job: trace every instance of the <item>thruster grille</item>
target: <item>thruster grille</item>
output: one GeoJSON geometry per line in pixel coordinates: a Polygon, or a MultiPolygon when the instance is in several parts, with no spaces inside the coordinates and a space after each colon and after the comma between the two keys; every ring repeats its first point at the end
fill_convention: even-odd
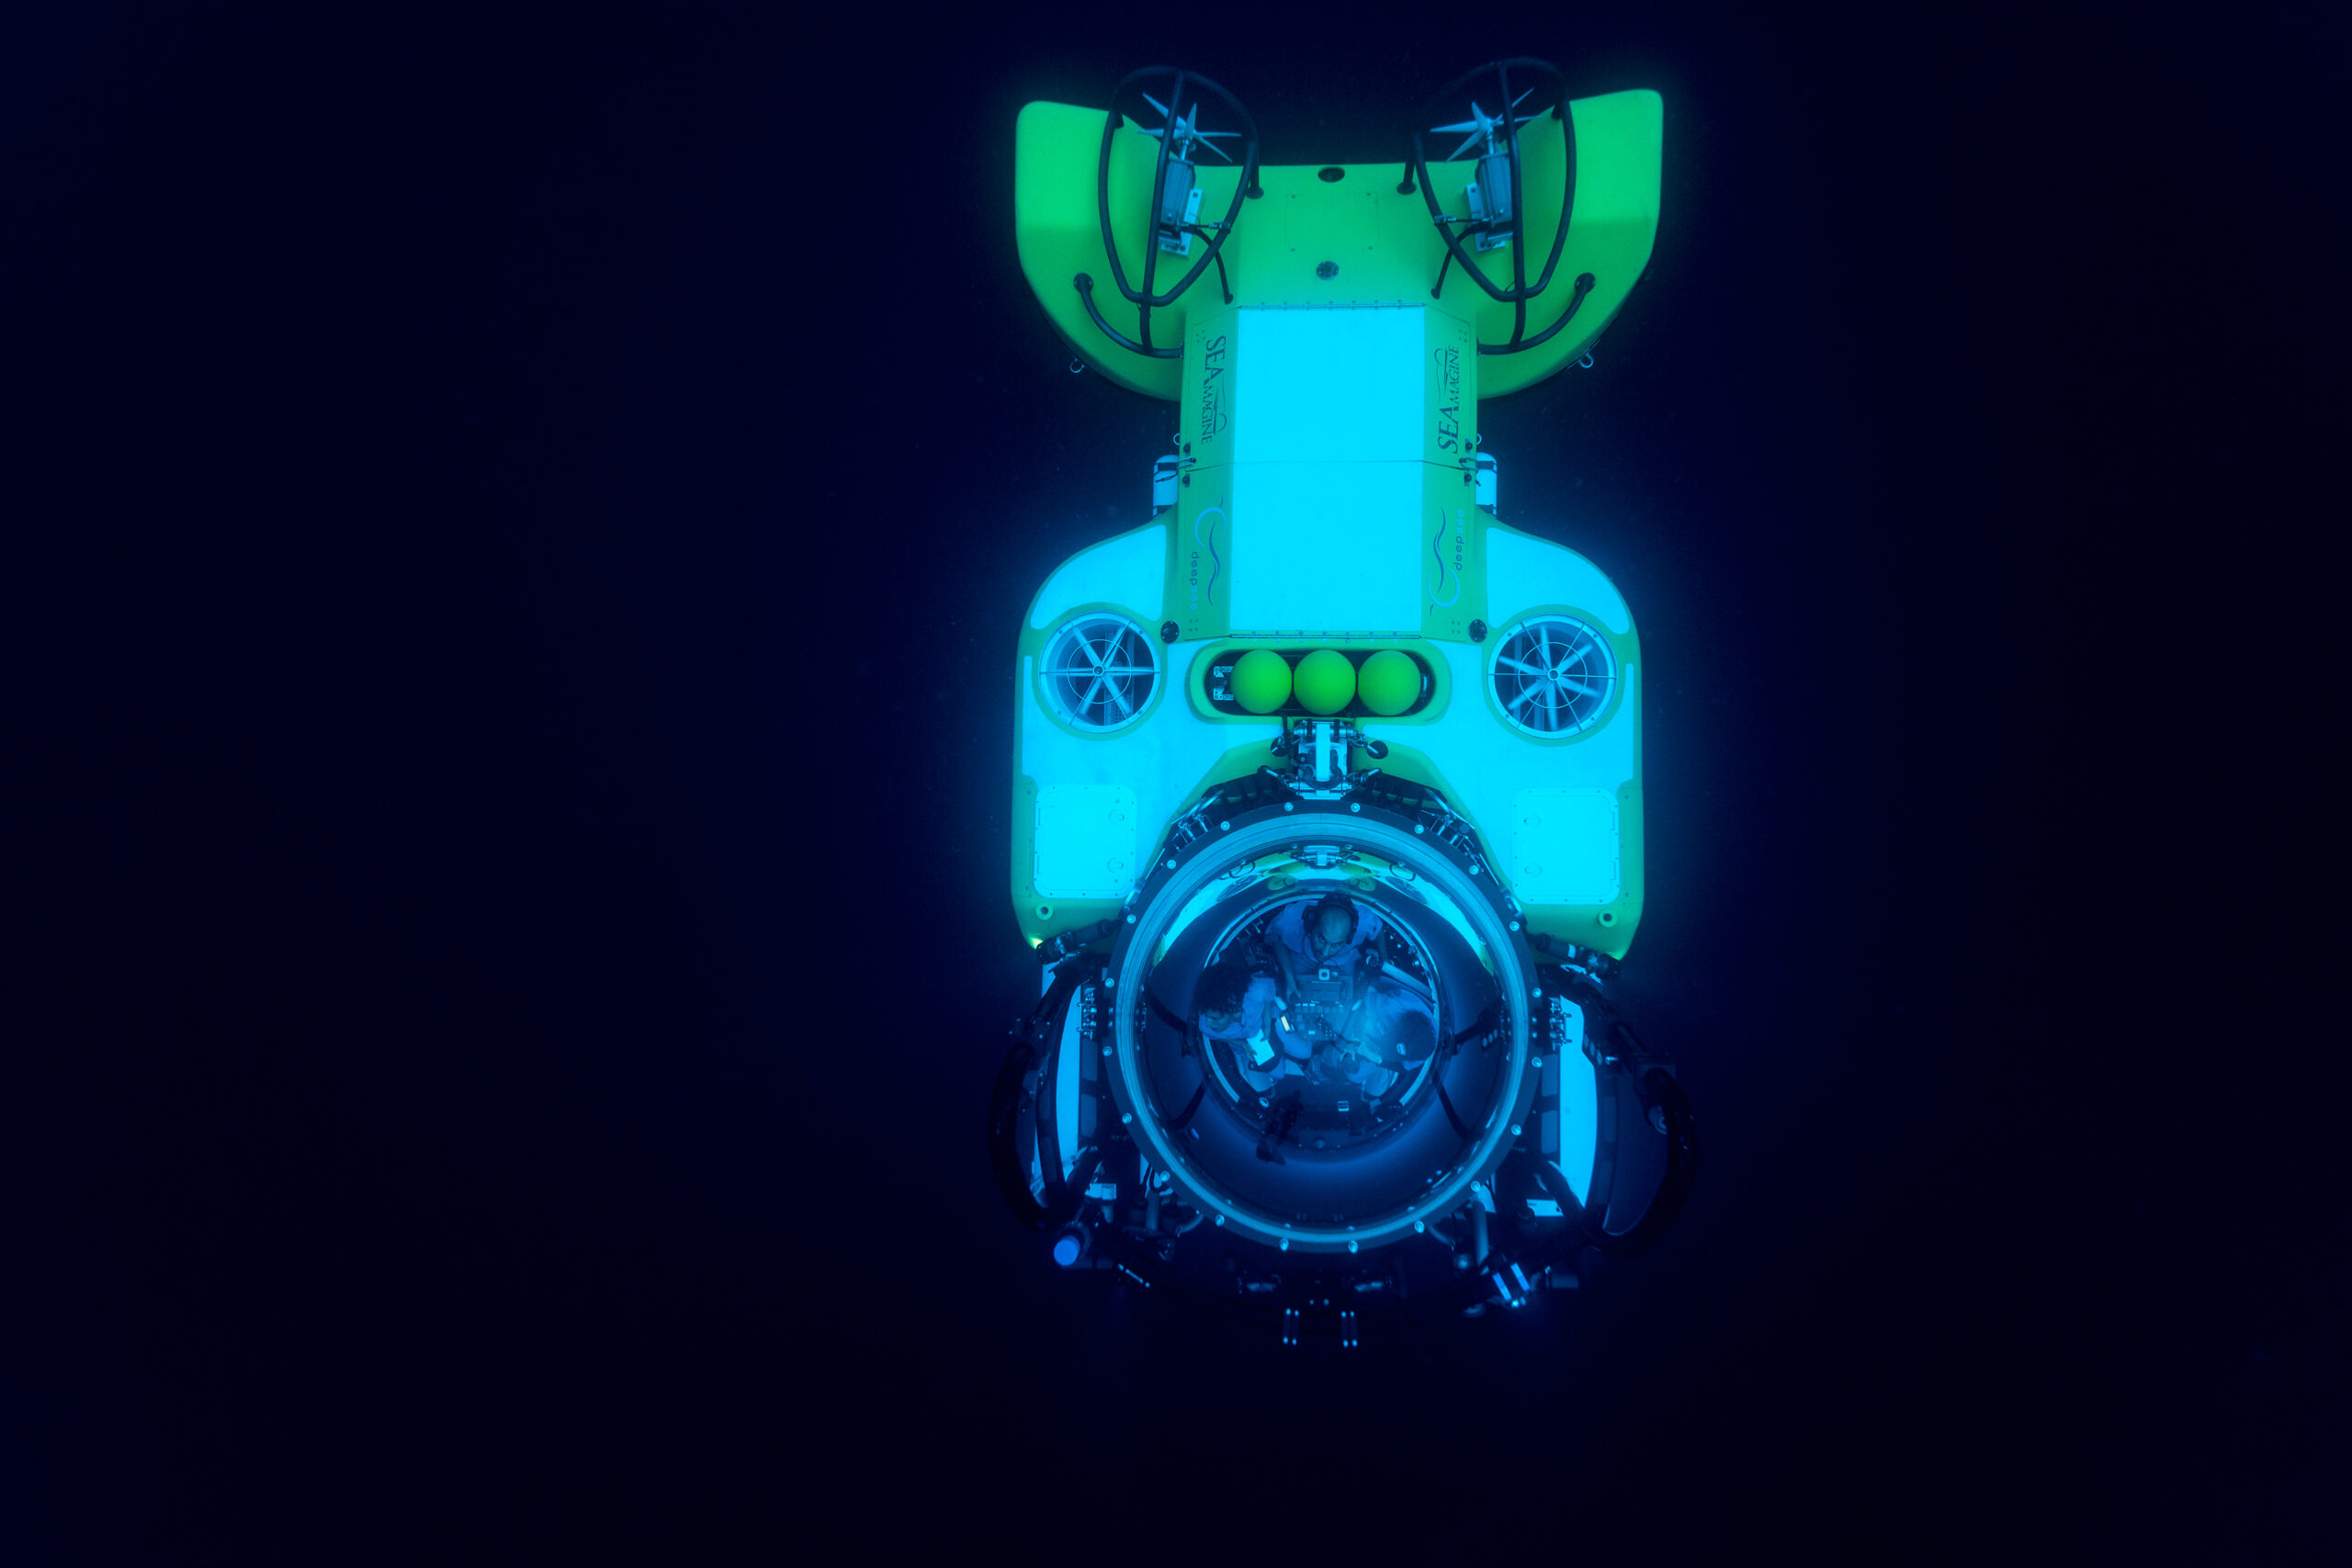
{"type": "Polygon", "coordinates": [[[1518,623],[1502,637],[1494,657],[1492,679],[1497,700],[1512,723],[1532,733],[1547,737],[1578,734],[1593,727],[1606,712],[1617,676],[1613,656],[1606,640],[1589,625],[1566,615],[1541,615],[1518,623]]]}
{"type": "Polygon", "coordinates": [[[1120,616],[1100,614],[1080,616],[1056,633],[1046,650],[1040,672],[1046,702],[1060,717],[1077,728],[1100,731],[1114,730],[1133,721],[1148,703],[1158,680],[1157,647],[1142,628],[1120,616]]]}

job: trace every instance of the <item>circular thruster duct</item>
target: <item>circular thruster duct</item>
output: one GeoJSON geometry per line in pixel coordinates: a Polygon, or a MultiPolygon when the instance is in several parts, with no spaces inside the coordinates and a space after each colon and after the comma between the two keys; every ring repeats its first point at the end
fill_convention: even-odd
{"type": "Polygon", "coordinates": [[[1097,731],[1115,730],[1134,721],[1148,704],[1159,679],[1158,644],[1143,628],[1119,615],[1102,613],[1080,615],[1059,629],[1049,641],[1041,662],[1039,676],[1046,705],[1059,717],[1075,728],[1097,731]]]}
{"type": "MultiPolygon", "coordinates": [[[[1292,1252],[1357,1253],[1398,1241],[1459,1208],[1514,1146],[1536,1089],[1530,1026],[1536,972],[1515,911],[1457,818],[1408,786],[1360,790],[1351,800],[1306,801],[1272,787],[1216,800],[1177,831],[1131,902],[1105,976],[1111,1094],[1145,1159],[1171,1177],[1179,1198],[1232,1234],[1292,1252]],[[1385,1083],[1375,1115],[1355,1098],[1364,1087],[1326,1074],[1291,1077],[1273,1089],[1246,1080],[1238,1048],[1204,1034],[1194,994],[1204,969],[1229,953],[1255,953],[1262,974],[1273,920],[1337,892],[1383,924],[1368,962],[1351,970],[1361,990],[1414,991],[1431,1014],[1433,1050],[1385,1083]]],[[[1284,1007],[1295,1034],[1343,1039],[1347,1001],[1318,1002],[1317,975],[1301,974],[1304,996],[1284,1007]]]]}
{"type": "Polygon", "coordinates": [[[1605,713],[1617,679],[1616,661],[1606,639],[1586,623],[1566,615],[1551,615],[1530,617],[1506,629],[1493,655],[1491,678],[1496,700],[1510,721],[1527,732],[1544,737],[1571,736],[1590,728],[1605,713]]]}

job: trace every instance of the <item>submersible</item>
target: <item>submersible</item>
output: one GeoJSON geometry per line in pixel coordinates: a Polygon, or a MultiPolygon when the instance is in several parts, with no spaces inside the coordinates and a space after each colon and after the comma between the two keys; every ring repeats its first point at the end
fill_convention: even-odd
{"type": "Polygon", "coordinates": [[[1658,216],[1661,100],[1645,90],[1573,99],[1550,63],[1513,58],[1480,67],[1432,96],[1386,164],[1261,165],[1254,121],[1226,87],[1175,66],[1135,72],[1100,109],[1032,102],[1016,123],[1015,229],[1023,274],[1080,366],[1174,406],[1181,431],[1153,470],[1150,520],[1064,561],[1028,605],[1015,649],[1010,871],[1013,911],[1046,975],[997,1076],[989,1128],[995,1179],[1052,1268],[1105,1272],[1351,1348],[1380,1322],[1471,1316],[1581,1285],[1589,1255],[1637,1255],[1671,1224],[1695,1170],[1694,1121],[1671,1064],[1645,1047],[1609,995],[1643,915],[1642,653],[1630,607],[1606,575],[1568,547],[1502,523],[1477,406],[1582,363],[1645,268],[1658,216]]]}

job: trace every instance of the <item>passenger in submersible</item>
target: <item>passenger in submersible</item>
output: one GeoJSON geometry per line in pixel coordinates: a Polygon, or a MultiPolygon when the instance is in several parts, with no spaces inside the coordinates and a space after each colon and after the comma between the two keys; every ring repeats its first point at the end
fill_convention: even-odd
{"type": "Polygon", "coordinates": [[[1351,1063],[1347,1080],[1363,1088],[1368,1101],[1376,1103],[1408,1073],[1416,1070],[1432,1055],[1435,1040],[1432,1013],[1427,1002],[1408,989],[1383,980],[1371,984],[1355,1011],[1356,1032],[1350,1042],[1351,1063]]]}
{"type": "Polygon", "coordinates": [[[1314,976],[1320,969],[1327,980],[1352,967],[1366,946],[1384,928],[1379,915],[1360,909],[1346,894],[1335,891],[1310,904],[1303,902],[1283,908],[1268,923],[1267,933],[1275,960],[1282,971],[1283,997],[1294,1003],[1302,998],[1302,975],[1314,976]]]}
{"type": "Polygon", "coordinates": [[[1312,1045],[1286,1026],[1275,978],[1238,951],[1226,954],[1203,973],[1196,994],[1197,1023],[1204,1041],[1223,1043],[1232,1047],[1240,1075],[1254,1091],[1264,1096],[1281,1077],[1304,1072],[1312,1045]]]}

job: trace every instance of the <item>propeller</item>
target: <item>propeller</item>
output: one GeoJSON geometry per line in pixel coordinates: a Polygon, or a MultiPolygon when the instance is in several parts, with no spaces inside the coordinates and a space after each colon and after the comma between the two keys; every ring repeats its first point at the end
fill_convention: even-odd
{"type": "Polygon", "coordinates": [[[1468,131],[1468,137],[1447,156],[1448,162],[1457,159],[1483,138],[1489,154],[1496,151],[1494,141],[1496,134],[1513,123],[1525,123],[1535,116],[1518,116],[1514,119],[1507,118],[1510,110],[1514,108],[1536,89],[1530,87],[1516,96],[1500,115],[1489,116],[1473,100],[1471,120],[1432,128],[1432,133],[1468,131]]]}
{"type": "Polygon", "coordinates": [[[1195,143],[1229,163],[1233,161],[1223,150],[1216,147],[1212,139],[1237,137],[1239,132],[1217,132],[1200,130],[1197,124],[1198,104],[1193,105],[1189,114],[1176,115],[1148,94],[1142,94],[1143,98],[1169,122],[1161,128],[1148,129],[1137,127],[1144,134],[1157,138],[1170,130],[1173,133],[1172,155],[1189,162],[1195,143]]]}

